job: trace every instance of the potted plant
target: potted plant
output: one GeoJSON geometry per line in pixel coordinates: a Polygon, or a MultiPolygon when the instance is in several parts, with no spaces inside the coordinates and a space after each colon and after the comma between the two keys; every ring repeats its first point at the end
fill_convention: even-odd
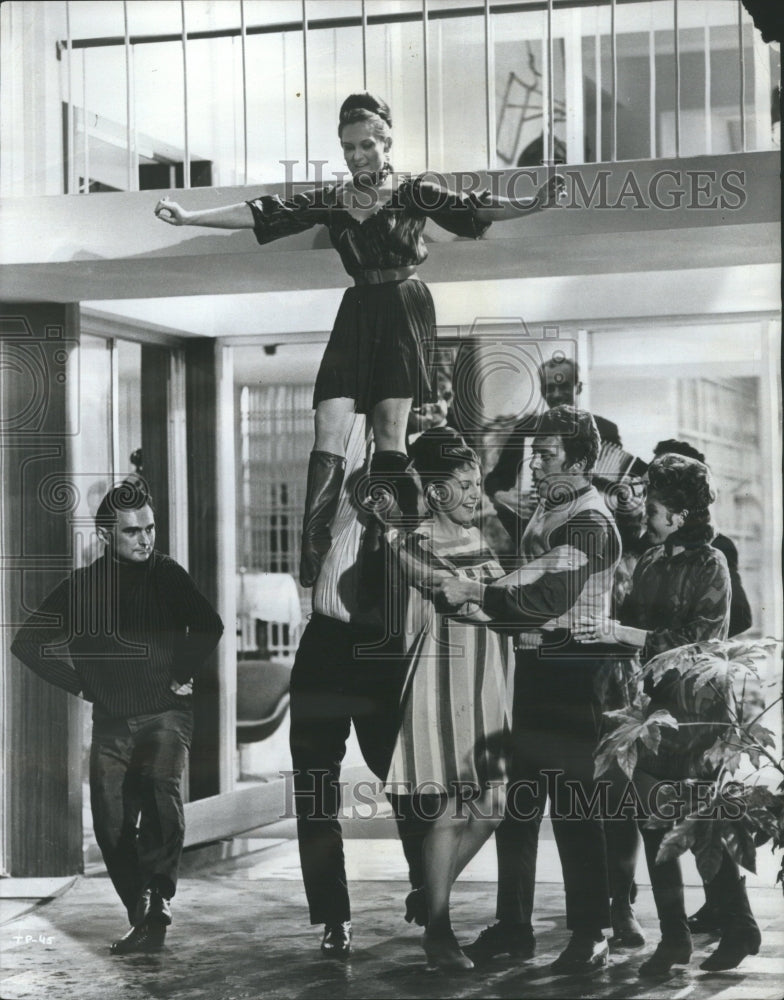
{"type": "MultiPolygon", "coordinates": [[[[597,779],[616,763],[631,780],[638,763],[656,775],[656,759],[675,756],[690,763],[690,777],[677,785],[664,784],[657,795],[657,809],[647,823],[671,826],[662,843],[656,861],[665,861],[692,849],[701,878],[708,883],[719,871],[722,843],[741,867],[756,872],[756,847],[771,841],[773,852],[784,850],[784,762],[773,732],[763,722],[764,716],[783,701],[780,695],[766,704],[762,668],[778,648],[775,639],[705,641],[669,650],[651,659],[641,671],[644,689],[667,690],[667,709],[650,710],[650,699],[643,693],[636,707],[605,713],[612,727],[597,749],[595,771],[597,779]]],[[[784,857],[776,880],[784,886],[784,857]]]]}

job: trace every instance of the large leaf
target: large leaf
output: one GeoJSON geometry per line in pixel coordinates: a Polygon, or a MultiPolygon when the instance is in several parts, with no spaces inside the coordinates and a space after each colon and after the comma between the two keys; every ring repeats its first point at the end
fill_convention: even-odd
{"type": "Polygon", "coordinates": [[[669,832],[665,834],[656,857],[657,864],[667,861],[680,856],[695,845],[700,830],[700,826],[707,825],[705,821],[696,816],[689,816],[674,826],[669,832]]]}
{"type": "Polygon", "coordinates": [[[638,758],[637,741],[639,740],[656,754],[661,738],[660,730],[662,726],[677,729],[679,724],[666,710],[656,710],[648,718],[644,718],[640,709],[630,709],[605,713],[606,717],[615,724],[615,728],[604,737],[596,751],[594,776],[598,778],[616,763],[631,780],[638,758]]]}
{"type": "Polygon", "coordinates": [[[733,730],[728,728],[722,735],[718,736],[713,744],[703,755],[703,760],[711,773],[715,773],[723,767],[733,776],[740,764],[742,753],[741,745],[733,730]]]}

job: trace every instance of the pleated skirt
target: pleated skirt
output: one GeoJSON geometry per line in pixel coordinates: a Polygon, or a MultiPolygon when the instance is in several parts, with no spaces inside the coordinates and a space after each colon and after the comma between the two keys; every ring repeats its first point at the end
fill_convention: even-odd
{"type": "Polygon", "coordinates": [[[414,407],[434,400],[435,310],[431,294],[425,283],[413,277],[402,281],[349,287],[344,294],[316,380],[313,399],[314,408],[323,400],[340,397],[354,398],[356,413],[369,413],[379,401],[390,398],[412,398],[414,407]]]}

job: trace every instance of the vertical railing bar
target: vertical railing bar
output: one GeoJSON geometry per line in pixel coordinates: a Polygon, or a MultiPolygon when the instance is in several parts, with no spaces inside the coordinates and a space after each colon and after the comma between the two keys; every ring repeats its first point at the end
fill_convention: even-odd
{"type": "Polygon", "coordinates": [[[131,96],[130,105],[131,134],[132,138],[132,190],[139,190],[139,153],[138,130],[138,120],[136,96],[135,47],[131,43],[129,51],[130,81],[130,92],[131,96]]]}
{"type": "Polygon", "coordinates": [[[655,29],[652,23],[649,32],[649,105],[650,109],[649,116],[649,132],[650,156],[653,160],[657,155],[656,130],[656,56],[655,29]]]}
{"type": "Polygon", "coordinates": [[[89,140],[87,116],[87,93],[86,70],[86,50],[83,50],[81,63],[82,69],[82,112],[83,134],[83,160],[84,178],[83,193],[89,193],[89,140]]]}
{"type": "Polygon", "coordinates": [[[191,188],[190,177],[190,159],[189,126],[187,54],[187,38],[185,8],[185,0],[180,0],[181,14],[182,44],[183,73],[184,143],[183,186],[185,190],[191,188]]]}
{"type": "Polygon", "coordinates": [[[306,8],[307,0],[302,0],[301,6],[302,12],[303,52],[303,64],[304,78],[303,89],[304,105],[305,127],[305,174],[306,180],[309,176],[310,169],[309,154],[309,108],[308,85],[308,36],[307,13],[306,8]]]}
{"type": "MultiPolygon", "coordinates": [[[[66,37],[67,53],[66,76],[68,115],[68,131],[67,154],[68,160],[66,174],[66,194],[74,193],[75,183],[75,137],[74,133],[75,125],[75,117],[73,104],[72,83],[72,44],[70,22],[70,3],[66,2],[65,8],[66,18],[66,37]]],[[[81,126],[86,127],[84,119],[81,126]]]]}
{"type": "Polygon", "coordinates": [[[553,0],[548,0],[547,13],[547,66],[549,98],[547,111],[548,115],[547,163],[553,163],[554,159],[554,56],[553,33],[553,0]]]}
{"type": "Polygon", "coordinates": [[[706,17],[706,22],[704,28],[704,56],[705,90],[704,100],[705,106],[705,154],[711,154],[712,150],[712,130],[711,107],[711,65],[710,58],[711,54],[710,45],[710,28],[706,17]]]}
{"type": "Polygon", "coordinates": [[[492,118],[491,93],[491,73],[492,67],[490,25],[490,0],[484,0],[484,29],[485,51],[485,103],[486,123],[487,169],[489,170],[493,167],[492,156],[494,125],[492,118]]]}
{"type": "Polygon", "coordinates": [[[128,9],[127,0],[123,0],[124,42],[125,72],[126,101],[126,186],[128,191],[134,191],[133,178],[132,138],[131,123],[131,97],[130,74],[130,39],[128,9]]]}
{"type": "Polygon", "coordinates": [[[422,0],[423,44],[424,97],[424,120],[425,142],[425,168],[429,170],[430,164],[430,143],[429,98],[428,57],[428,9],[427,0],[422,0]]]}
{"type": "Polygon", "coordinates": [[[679,11],[678,0],[673,0],[674,34],[675,81],[675,154],[676,158],[680,158],[680,137],[681,129],[680,106],[680,50],[679,27],[679,11]]]}
{"type": "Polygon", "coordinates": [[[366,0],[361,0],[361,21],[362,43],[363,86],[363,89],[367,90],[367,23],[366,0]]]}
{"type": "Polygon", "coordinates": [[[247,59],[246,44],[247,38],[246,33],[245,0],[240,0],[241,57],[242,98],[243,116],[243,184],[248,185],[248,117],[247,94],[247,59]]]}
{"type": "MultiPolygon", "coordinates": [[[[549,52],[547,42],[548,23],[547,14],[545,14],[544,27],[542,38],[542,79],[541,83],[542,89],[541,114],[542,144],[542,162],[547,163],[550,146],[549,134],[550,120],[548,111],[551,103],[549,64],[549,52]]],[[[522,119],[518,124],[516,137],[514,145],[516,154],[516,147],[519,140],[523,126],[522,119]]]]}
{"type": "Polygon", "coordinates": [[[617,162],[617,48],[616,25],[616,0],[611,0],[611,83],[612,103],[611,126],[611,162],[617,162]]]}
{"type": "Polygon", "coordinates": [[[745,106],[746,100],[745,61],[745,55],[743,25],[743,8],[741,0],[738,0],[738,33],[739,55],[740,79],[740,117],[741,139],[741,151],[745,152],[747,147],[745,106]]]}
{"type": "Polygon", "coordinates": [[[595,162],[601,161],[602,155],[602,73],[601,50],[601,35],[598,9],[596,13],[597,18],[594,42],[596,70],[595,103],[596,126],[595,131],[595,162]]]}

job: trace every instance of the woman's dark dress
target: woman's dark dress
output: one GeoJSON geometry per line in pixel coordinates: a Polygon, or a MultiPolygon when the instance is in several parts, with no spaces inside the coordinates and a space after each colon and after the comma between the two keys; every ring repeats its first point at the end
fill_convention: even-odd
{"type": "Polygon", "coordinates": [[[339,253],[346,271],[359,283],[344,294],[316,380],[312,406],[328,398],[345,397],[356,399],[356,412],[367,413],[383,398],[412,398],[414,406],[433,400],[431,372],[434,366],[435,312],[428,286],[415,278],[366,285],[366,271],[421,265],[428,253],[422,234],[428,217],[454,235],[476,239],[483,235],[491,223],[479,221],[476,212],[482,205],[477,195],[458,195],[420,177],[400,181],[389,202],[361,223],[339,204],[339,189],[332,187],[295,194],[285,201],[275,194],[247,202],[253,212],[255,237],[262,245],[320,224],[327,227],[332,244],[339,253]]]}

